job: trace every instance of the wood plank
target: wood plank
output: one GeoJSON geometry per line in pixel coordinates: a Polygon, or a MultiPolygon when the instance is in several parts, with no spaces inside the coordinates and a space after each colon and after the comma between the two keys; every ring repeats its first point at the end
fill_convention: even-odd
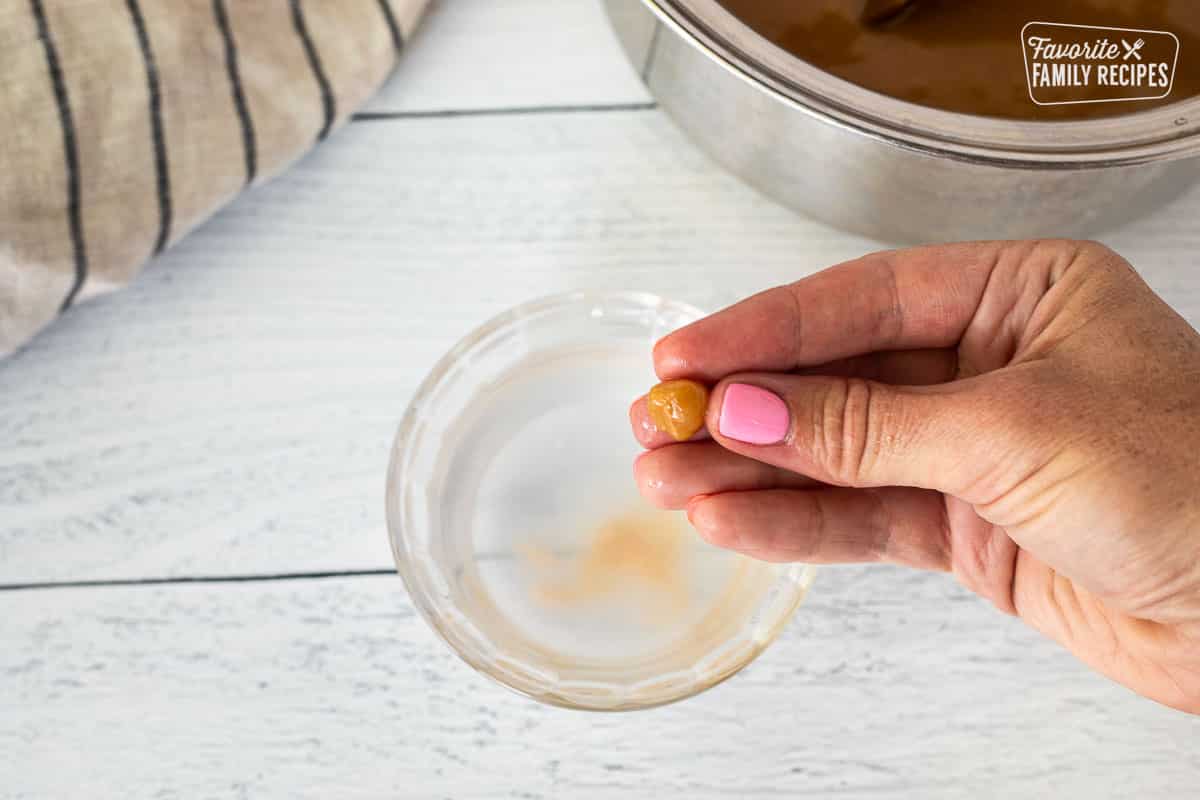
{"type": "MultiPolygon", "coordinates": [[[[468,330],[504,308],[539,295],[582,287],[650,290],[714,308],[751,291],[797,277],[880,246],[795,216],[741,185],[692,148],[658,111],[354,123],[279,181],[252,192],[155,263],[130,290],[81,305],[0,369],[0,582],[367,568],[389,565],[381,490],[393,431],[416,384],[437,358],[468,330]]],[[[1198,190],[1157,216],[1108,237],[1193,324],[1200,322],[1198,190]]]]}
{"type": "Polygon", "coordinates": [[[974,797],[1189,797],[1200,777],[1200,720],[1150,703],[1090,673],[1052,645],[958,589],[949,578],[882,568],[825,569],[809,601],[777,644],[743,674],[699,697],[653,711],[603,715],[557,710],[517,697],[470,671],[437,640],[407,603],[397,578],[0,593],[0,797],[72,797],[84,789],[88,798],[207,797],[601,798],[619,792],[681,798],[776,797],[961,797],[966,786],[974,797]]]}
{"type": "Polygon", "coordinates": [[[376,113],[551,106],[567,106],[643,102],[651,99],[612,33],[601,0],[445,0],[433,4],[416,35],[412,38],[394,75],[363,110],[376,113]]]}

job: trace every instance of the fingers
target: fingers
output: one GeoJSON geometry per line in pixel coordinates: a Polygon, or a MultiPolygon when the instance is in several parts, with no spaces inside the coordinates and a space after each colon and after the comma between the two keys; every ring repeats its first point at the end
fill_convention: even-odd
{"type": "Polygon", "coordinates": [[[904,387],[845,377],[752,374],[733,377],[717,385],[708,408],[707,427],[714,439],[733,452],[834,485],[859,487],[910,486],[947,492],[971,502],[989,502],[990,485],[980,478],[995,470],[1002,451],[992,443],[1009,444],[1002,450],[1010,461],[1020,432],[1008,419],[1011,400],[977,379],[930,387],[904,387]]]}
{"type": "Polygon", "coordinates": [[[993,267],[1013,243],[992,242],[945,245],[873,254],[829,269],[792,284],[768,290],[663,338],[654,350],[656,372],[663,380],[684,377],[712,381],[738,371],[788,371],[874,351],[953,347],[960,340],[982,300],[993,267]]]}
{"type": "Polygon", "coordinates": [[[710,441],[684,443],[643,453],[635,463],[635,478],[642,495],[651,503],[661,508],[683,509],[694,496],[726,492],[763,489],[812,487],[818,484],[809,478],[735,454],[710,441]]]}
{"type": "MultiPolygon", "coordinates": [[[[854,377],[911,386],[931,385],[950,381],[956,376],[958,365],[956,352],[951,349],[926,349],[922,350],[879,352],[856,356],[800,370],[798,374],[854,377]]],[[[634,401],[628,412],[635,437],[648,450],[675,443],[670,435],[656,427],[648,412],[645,396],[634,401]]],[[[702,429],[692,440],[702,440],[710,438],[706,429],[702,429]]]]}
{"type": "Polygon", "coordinates": [[[845,563],[883,561],[917,568],[947,570],[951,561],[943,502],[936,492],[899,488],[860,490],[837,488],[814,488],[733,492],[696,498],[688,507],[689,521],[708,542],[759,559],[778,562],[845,563]]]}

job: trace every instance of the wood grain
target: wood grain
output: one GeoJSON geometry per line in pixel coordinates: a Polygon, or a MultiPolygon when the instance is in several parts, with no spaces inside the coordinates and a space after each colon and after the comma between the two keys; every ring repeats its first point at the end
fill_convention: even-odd
{"type": "Polygon", "coordinates": [[[1187,797],[1200,773],[1200,720],[1141,700],[1089,672],[1057,648],[958,589],[949,578],[884,568],[824,569],[810,598],[781,639],[745,672],[714,690],[673,706],[628,714],[600,715],[551,709],[511,694],[469,670],[432,636],[393,577],[228,585],[0,593],[0,797],[179,798],[211,797],[416,798],[601,798],[620,794],[685,798],[772,797],[1187,797]]]}

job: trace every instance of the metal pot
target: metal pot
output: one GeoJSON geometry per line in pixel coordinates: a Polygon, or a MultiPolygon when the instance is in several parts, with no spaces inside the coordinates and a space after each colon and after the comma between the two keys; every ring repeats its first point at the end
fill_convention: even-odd
{"type": "Polygon", "coordinates": [[[663,109],[705,151],[744,180],[784,204],[832,225],[880,239],[901,242],[1081,235],[1125,222],[1169,202],[1200,177],[1200,97],[1135,114],[1080,122],[1024,122],[972,116],[931,109],[880,95],[825,73],[778,48],[736,19],[715,0],[605,0],[617,36],[663,109]]]}

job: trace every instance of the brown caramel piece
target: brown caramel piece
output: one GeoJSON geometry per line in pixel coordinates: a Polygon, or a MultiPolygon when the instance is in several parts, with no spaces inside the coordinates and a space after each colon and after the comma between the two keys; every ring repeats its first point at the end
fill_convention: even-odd
{"type": "Polygon", "coordinates": [[[704,425],[709,395],[708,389],[702,384],[689,380],[672,380],[657,384],[647,394],[647,404],[650,417],[656,427],[666,432],[677,441],[685,441],[695,435],[704,425]]]}

